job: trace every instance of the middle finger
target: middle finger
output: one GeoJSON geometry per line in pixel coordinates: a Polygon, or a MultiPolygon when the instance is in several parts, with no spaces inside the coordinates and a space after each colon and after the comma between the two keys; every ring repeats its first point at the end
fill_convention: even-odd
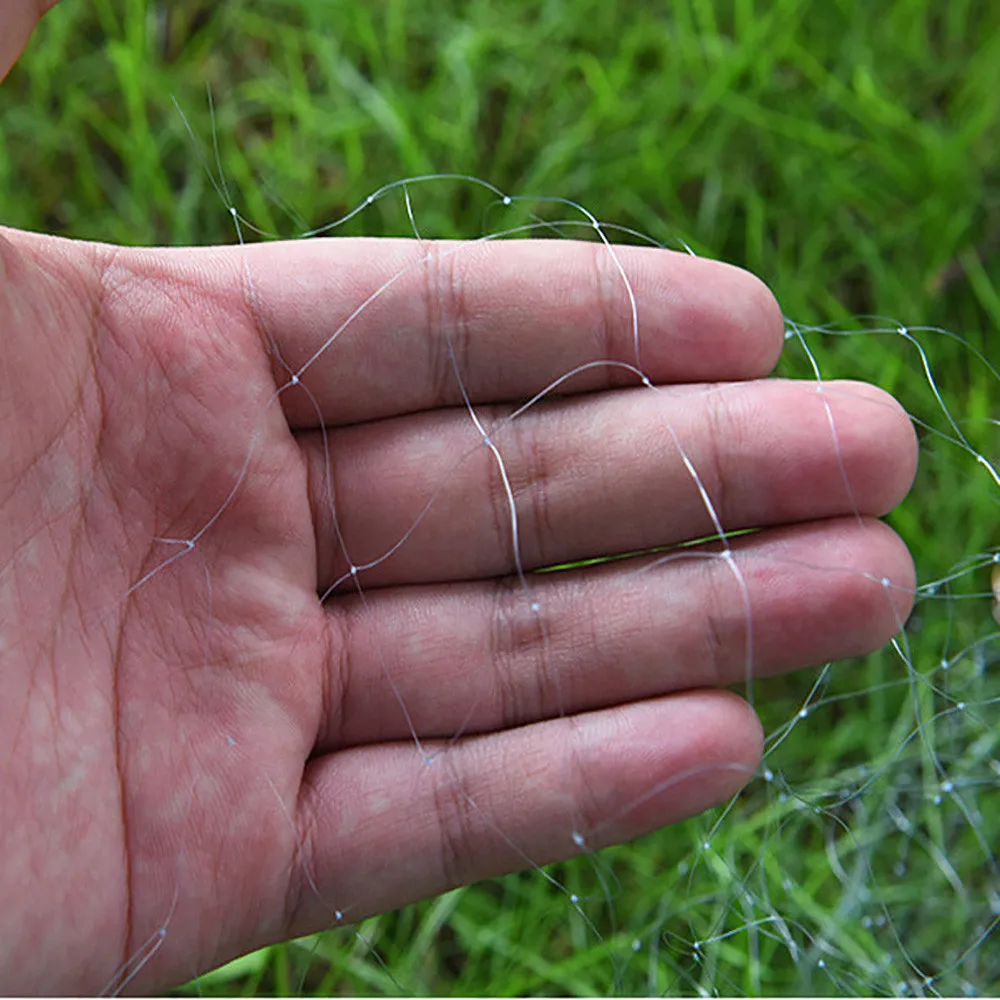
{"type": "Polygon", "coordinates": [[[827,383],[823,393],[813,384],[773,379],[700,388],[634,389],[539,403],[509,421],[510,410],[477,410],[488,444],[466,410],[452,409],[299,436],[308,464],[321,593],[340,583],[342,592],[352,591],[351,566],[364,587],[476,579],[674,544],[715,533],[717,520],[725,530],[778,525],[852,514],[879,516],[898,504],[910,486],[916,461],[915,439],[908,417],[891,396],[860,383],[827,383]]]}

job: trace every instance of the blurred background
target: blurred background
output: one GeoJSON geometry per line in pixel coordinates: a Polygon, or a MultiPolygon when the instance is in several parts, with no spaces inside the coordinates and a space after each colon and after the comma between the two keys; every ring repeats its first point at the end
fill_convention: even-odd
{"type": "MultiPolygon", "coordinates": [[[[572,198],[604,221],[748,267],[770,283],[790,319],[851,334],[806,337],[823,375],[872,380],[897,393],[919,423],[923,466],[913,496],[891,519],[911,545],[925,590],[901,643],[868,659],[758,685],[770,743],[769,772],[730,809],[558,870],[560,882],[593,903],[585,920],[535,872],[480,886],[303,943],[266,949],[184,989],[191,993],[648,993],[989,994],[1000,989],[999,765],[995,627],[989,615],[988,566],[995,550],[998,489],[983,463],[997,460],[996,406],[1000,357],[1000,1],[687,0],[617,4],[593,0],[262,0],[255,2],[64,0],[44,22],[0,92],[0,223],[124,245],[234,242],[229,204],[265,232],[292,237],[340,218],[387,182],[434,172],[472,174],[511,194],[572,198]]],[[[488,199],[468,184],[443,182],[410,189],[423,232],[440,237],[476,237],[492,226],[488,199]]],[[[344,232],[403,236],[413,231],[398,197],[361,212],[344,232]]],[[[781,371],[809,376],[813,368],[793,337],[781,371]]]]}
{"type": "MultiPolygon", "coordinates": [[[[200,243],[231,238],[225,207],[211,189],[171,98],[177,99],[201,144],[212,146],[206,87],[212,87],[222,167],[240,210],[262,226],[288,232],[331,221],[388,180],[438,171],[469,173],[514,194],[561,195],[589,206],[599,217],[745,265],[777,287],[788,314],[806,320],[836,312],[905,314],[906,320],[965,327],[1000,324],[997,294],[984,273],[996,274],[1000,240],[1000,8],[997,2],[902,0],[875,5],[823,0],[634,2],[625,7],[591,0],[424,2],[417,0],[270,0],[239,2],[67,0],[48,17],[3,92],[2,216],[8,224],[124,243],[200,243]],[[269,192],[287,202],[292,215],[268,201],[269,192]]],[[[467,236],[482,220],[461,218],[461,203],[450,206],[450,228],[467,236]]]]}

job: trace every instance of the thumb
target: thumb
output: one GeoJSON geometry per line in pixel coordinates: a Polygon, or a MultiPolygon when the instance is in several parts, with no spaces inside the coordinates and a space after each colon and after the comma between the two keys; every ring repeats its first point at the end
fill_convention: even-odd
{"type": "Polygon", "coordinates": [[[20,54],[40,18],[55,4],[58,0],[0,0],[0,82],[6,76],[20,54]]]}

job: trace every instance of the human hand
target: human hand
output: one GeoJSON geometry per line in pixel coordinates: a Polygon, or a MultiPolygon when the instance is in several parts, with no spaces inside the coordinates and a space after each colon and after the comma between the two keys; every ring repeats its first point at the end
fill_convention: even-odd
{"type": "MultiPolygon", "coordinates": [[[[129,250],[7,232],[3,245],[2,460],[0,634],[3,638],[2,959],[7,984],[21,990],[97,990],[162,927],[156,954],[132,985],[148,989],[179,981],[256,945],[393,907],[481,877],[574,854],[573,830],[591,847],[635,836],[724,800],[749,778],[761,753],[753,712],[734,695],[710,689],[744,677],[748,623],[756,675],[861,652],[884,643],[907,612],[912,573],[906,549],[884,525],[868,520],[902,498],[914,469],[914,439],[905,415],[877,390],[752,380],[698,392],[672,383],[753,378],[770,368],[782,340],[779,311],[755,279],[723,265],[659,251],[619,250],[643,316],[645,368],[662,391],[622,388],[538,403],[495,434],[516,498],[524,569],[678,542],[712,532],[704,504],[666,427],[674,428],[727,526],[763,529],[732,544],[748,605],[724,559],[663,561],[638,574],[635,560],[532,578],[529,598],[516,578],[504,480],[462,404],[446,339],[455,342],[466,389],[481,419],[498,418],[581,358],[628,354],[628,309],[602,285],[601,249],[585,244],[492,243],[429,258],[413,241],[334,241],[181,251],[129,250]],[[310,397],[275,363],[268,337],[296,372],[366,295],[409,266],[412,279],[396,281],[303,374],[327,426],[327,454],[310,397]],[[349,574],[326,493],[328,467],[340,530],[365,588],[319,599],[334,580],[349,574]],[[848,501],[825,406],[835,415],[841,461],[855,495],[848,501]],[[434,499],[399,550],[379,560],[434,499]],[[259,313],[249,307],[245,273],[251,274],[259,313]]],[[[565,387],[598,389],[617,369],[598,366],[565,387]]]]}
{"type": "Polygon", "coordinates": [[[761,284],[734,268],[663,251],[617,250],[637,299],[644,371],[660,390],[644,389],[624,368],[599,363],[509,421],[519,404],[582,362],[634,358],[632,321],[624,284],[600,245],[532,242],[457,246],[398,241],[332,241],[191,250],[130,250],[5,231],[0,245],[0,311],[5,331],[0,363],[0,651],[5,694],[0,706],[0,971],[5,988],[22,992],[165,988],[253,947],[401,905],[463,883],[633,837],[725,800],[752,775],[760,755],[760,726],[741,699],[715,688],[745,679],[750,631],[754,677],[858,653],[883,644],[909,610],[912,567],[901,541],[873,518],[899,502],[913,477],[916,443],[906,415],[882,392],[858,385],[762,381],[782,347],[781,314],[761,284]],[[651,548],[713,534],[694,468],[725,528],[761,528],[732,542],[732,558],[645,557],[521,579],[516,571],[651,548]],[[503,461],[503,470],[463,404],[463,387],[503,461]],[[330,342],[361,302],[386,288],[330,342]]]}

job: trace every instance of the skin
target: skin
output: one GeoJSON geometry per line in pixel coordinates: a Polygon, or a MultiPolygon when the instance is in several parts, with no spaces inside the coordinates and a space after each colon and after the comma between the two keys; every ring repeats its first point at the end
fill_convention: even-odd
{"type": "MultiPolygon", "coordinates": [[[[748,704],[720,687],[745,680],[750,621],[755,678],[880,647],[910,611],[914,570],[902,541],[875,519],[902,500],[914,476],[917,446],[908,417],[889,396],[861,384],[764,381],[782,347],[782,316],[766,287],[744,271],[660,250],[620,250],[642,317],[642,364],[658,393],[613,367],[595,367],[508,424],[503,416],[582,360],[634,357],[628,299],[606,252],[584,244],[509,243],[460,248],[404,241],[329,241],[186,250],[138,250],[69,241],[0,229],[0,670],[0,982],[13,993],[161,990],[259,945],[395,907],[471,881],[629,839],[724,801],[752,777],[761,753],[761,728],[748,704]],[[466,411],[450,363],[450,341],[475,411],[495,433],[516,496],[524,570],[710,535],[713,525],[670,432],[676,433],[727,528],[760,528],[733,545],[733,560],[640,558],[534,578],[526,594],[516,572],[504,480],[466,411]],[[315,362],[308,360],[367,294],[402,274],[315,362]],[[364,599],[351,584],[350,565],[376,564],[360,573],[364,599]],[[384,558],[432,500],[406,544],[384,558]]],[[[15,1],[0,12],[1,57],[12,61],[41,10],[15,1]]]]}

